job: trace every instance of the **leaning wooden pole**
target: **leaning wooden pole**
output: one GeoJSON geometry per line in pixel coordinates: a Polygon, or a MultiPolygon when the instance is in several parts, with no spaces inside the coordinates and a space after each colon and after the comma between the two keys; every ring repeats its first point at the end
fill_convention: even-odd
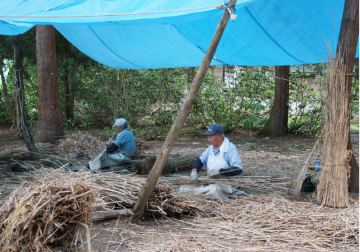
{"type": "MultiPolygon", "coordinates": [[[[230,15],[228,10],[226,8],[225,10],[215,32],[213,37],[191,86],[190,90],[187,95],[181,109],[170,130],[167,136],[160,152],[137,201],[134,208],[134,214],[131,219],[131,223],[137,223],[139,220],[142,214],[146,204],[159,178],[173,146],[179,134],[188,115],[193,103],[202,83],[218,45],[229,19],[230,15]]],[[[236,5],[236,0],[230,0],[227,6],[236,5]]]]}

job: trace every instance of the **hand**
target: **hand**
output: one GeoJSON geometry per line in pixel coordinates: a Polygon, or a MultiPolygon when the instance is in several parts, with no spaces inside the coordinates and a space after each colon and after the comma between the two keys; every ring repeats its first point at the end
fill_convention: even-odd
{"type": "Polygon", "coordinates": [[[198,182],[198,175],[197,170],[193,170],[191,173],[191,177],[190,180],[192,184],[197,184],[198,182]]]}
{"type": "Polygon", "coordinates": [[[220,172],[219,170],[212,169],[214,170],[209,170],[207,175],[208,175],[209,178],[214,178],[221,173],[220,172]]]}

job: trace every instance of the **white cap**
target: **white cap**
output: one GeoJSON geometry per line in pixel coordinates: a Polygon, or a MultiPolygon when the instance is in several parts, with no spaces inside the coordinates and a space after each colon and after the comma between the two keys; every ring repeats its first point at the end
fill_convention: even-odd
{"type": "Polygon", "coordinates": [[[115,126],[118,127],[127,128],[127,123],[126,119],[122,118],[117,119],[115,120],[115,124],[112,126],[115,127],[115,126]]]}

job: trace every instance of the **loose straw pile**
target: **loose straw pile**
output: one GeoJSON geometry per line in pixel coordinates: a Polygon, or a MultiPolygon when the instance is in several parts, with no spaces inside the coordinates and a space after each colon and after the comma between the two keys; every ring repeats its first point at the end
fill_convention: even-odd
{"type": "Polygon", "coordinates": [[[80,153],[88,156],[92,158],[94,158],[98,155],[106,148],[107,144],[106,142],[102,141],[98,138],[93,137],[91,134],[87,133],[75,133],[70,135],[69,135],[64,139],[60,140],[60,142],[58,146],[58,152],[60,155],[64,155],[75,154],[80,153]]]}
{"type": "Polygon", "coordinates": [[[90,187],[86,181],[86,175],[66,174],[51,174],[40,179],[29,185],[24,185],[20,187],[12,193],[6,202],[0,209],[0,251],[48,251],[50,245],[72,246],[76,245],[77,240],[80,234],[90,221],[89,214],[94,207],[96,196],[95,190],[90,187]]]}
{"type": "MultiPolygon", "coordinates": [[[[93,137],[90,133],[74,133],[72,134],[65,137],[67,138],[60,140],[58,147],[58,153],[63,156],[71,154],[81,154],[86,155],[93,159],[101,153],[107,146],[109,142],[101,141],[100,138],[93,137]]],[[[146,158],[148,155],[141,151],[145,145],[142,140],[136,144],[137,148],[134,153],[132,158],[133,160],[146,158]]],[[[136,140],[139,141],[139,139],[136,140]]]]}
{"type": "Polygon", "coordinates": [[[202,197],[195,196],[191,199],[197,207],[204,208],[211,206],[211,217],[185,218],[180,220],[168,218],[154,222],[149,220],[141,223],[146,225],[145,229],[143,225],[133,226],[120,225],[107,231],[113,232],[112,244],[117,242],[132,251],[358,251],[359,235],[359,202],[352,202],[347,209],[337,209],[319,206],[308,201],[301,202],[274,195],[252,197],[241,197],[235,200],[226,200],[219,202],[210,199],[206,203],[202,197]],[[128,237],[124,241],[123,237],[128,237]]]}

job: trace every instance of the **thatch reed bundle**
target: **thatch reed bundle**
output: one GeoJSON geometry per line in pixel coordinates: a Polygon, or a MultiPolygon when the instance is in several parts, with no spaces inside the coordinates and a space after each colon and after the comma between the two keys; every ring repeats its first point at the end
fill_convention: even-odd
{"type": "MultiPolygon", "coordinates": [[[[111,173],[100,173],[98,174],[92,174],[91,187],[97,190],[102,202],[109,202],[116,203],[121,208],[132,208],[134,207],[142,189],[147,179],[129,175],[125,176],[111,173]]],[[[160,182],[156,186],[148,201],[146,208],[147,211],[152,211],[164,214],[169,213],[188,213],[195,209],[182,203],[182,197],[175,197],[170,183],[160,182]]]]}
{"type": "Polygon", "coordinates": [[[100,140],[100,138],[93,137],[92,135],[86,132],[87,133],[74,133],[65,137],[65,139],[61,139],[58,146],[58,153],[63,156],[66,155],[80,153],[89,156],[90,158],[94,158],[102,152],[106,148],[107,144],[106,142],[100,140]]]}
{"type": "Polygon", "coordinates": [[[352,153],[348,153],[347,146],[349,133],[350,105],[348,92],[345,83],[346,71],[343,58],[339,56],[329,62],[327,72],[326,95],[325,115],[324,136],[324,145],[321,155],[321,160],[322,172],[318,189],[317,200],[319,204],[323,204],[334,207],[347,207],[349,203],[348,190],[349,163],[352,153]]]}
{"type": "Polygon", "coordinates": [[[0,209],[0,251],[49,251],[49,245],[55,245],[60,244],[64,247],[67,245],[76,244],[77,239],[86,226],[90,222],[89,214],[93,209],[96,197],[95,190],[90,187],[86,182],[86,175],[82,174],[77,175],[73,174],[50,174],[38,180],[32,184],[24,185],[20,187],[12,193],[6,202],[0,209]]]}
{"type": "MultiPolygon", "coordinates": [[[[4,151],[5,152],[0,152],[0,160],[7,159],[15,158],[19,160],[31,159],[29,150],[24,146],[25,147],[21,147],[4,151]]],[[[40,152],[41,153],[45,155],[51,155],[57,153],[57,150],[56,145],[47,143],[37,143],[36,146],[37,148],[40,152]]]]}
{"type": "MultiPolygon", "coordinates": [[[[199,156],[199,154],[190,154],[188,155],[183,155],[179,157],[169,157],[163,169],[161,174],[164,175],[170,173],[175,173],[183,171],[190,171],[192,166],[195,161],[199,156]]],[[[148,175],[150,172],[156,160],[157,156],[148,156],[142,163],[137,173],[144,175],[148,175]]]]}

